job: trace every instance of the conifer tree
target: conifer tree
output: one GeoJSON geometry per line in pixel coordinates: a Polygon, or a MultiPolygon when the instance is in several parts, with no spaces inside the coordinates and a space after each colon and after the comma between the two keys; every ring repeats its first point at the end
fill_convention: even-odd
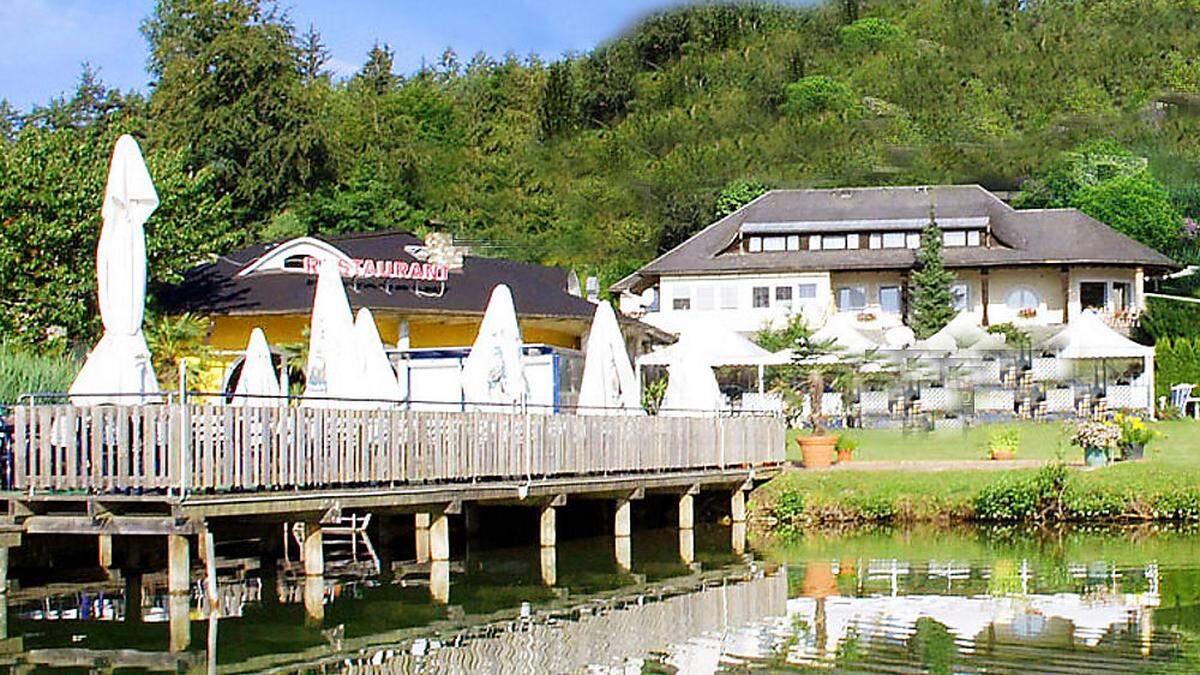
{"type": "Polygon", "coordinates": [[[955,277],[944,268],[942,257],[943,239],[941,228],[937,225],[934,209],[931,205],[929,223],[922,232],[920,246],[916,258],[916,268],[912,275],[911,327],[919,340],[928,338],[949,323],[956,314],[950,289],[955,277]]]}

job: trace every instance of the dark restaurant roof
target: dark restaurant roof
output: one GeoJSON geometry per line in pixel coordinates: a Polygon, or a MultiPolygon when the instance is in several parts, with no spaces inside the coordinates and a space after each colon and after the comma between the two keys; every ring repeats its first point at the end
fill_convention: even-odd
{"type": "MultiPolygon", "coordinates": [[[[591,320],[596,305],[568,292],[568,270],[506,260],[466,255],[461,269],[451,269],[446,282],[372,279],[344,279],[351,306],[419,314],[483,314],[495,284],[506,283],[512,291],[517,312],[526,317],[563,318],[591,320]]],[[[167,313],[187,311],[209,315],[292,314],[310,312],[315,289],[315,276],[296,271],[269,271],[239,276],[246,267],[284,242],[251,246],[189,270],[180,284],[160,289],[156,295],[167,313]]],[[[418,262],[411,249],[423,247],[422,240],[407,232],[380,232],[321,239],[353,258],[418,262]]]]}
{"type": "MultiPolygon", "coordinates": [[[[948,247],[942,251],[947,267],[1021,266],[1055,264],[1134,265],[1156,270],[1178,269],[1179,265],[1166,256],[1075,209],[1016,210],[979,185],[954,186],[849,188],[812,190],[772,190],[706,228],[613,286],[614,291],[643,289],[661,275],[896,269],[912,268],[916,251],[905,249],[810,250],[744,253],[729,250],[741,233],[772,229],[764,225],[859,222],[863,232],[877,230],[870,224],[891,221],[927,222],[932,204],[937,218],[952,221],[986,218],[995,242],[990,246],[948,247]]],[[[846,229],[831,226],[829,232],[846,229]]]]}

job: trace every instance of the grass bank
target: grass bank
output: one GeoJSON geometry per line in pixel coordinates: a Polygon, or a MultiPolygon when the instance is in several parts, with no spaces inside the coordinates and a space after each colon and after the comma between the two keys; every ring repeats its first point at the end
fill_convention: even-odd
{"type": "MultiPolygon", "coordinates": [[[[1063,522],[1200,521],[1200,422],[1176,421],[1154,425],[1161,435],[1151,446],[1144,461],[1119,463],[1102,469],[1088,471],[1057,463],[1042,469],[1018,469],[1002,471],[954,470],[919,472],[900,470],[858,471],[853,472],[789,470],[758,489],[750,500],[759,523],[776,532],[794,531],[813,526],[848,523],[933,522],[1063,522]]],[[[986,429],[968,432],[948,431],[906,435],[896,431],[863,432],[863,448],[855,456],[859,461],[980,459],[986,429]]],[[[1081,451],[1063,444],[1064,428],[1057,424],[1023,425],[1020,457],[1081,461],[1081,451]]]]}
{"type": "Polygon", "coordinates": [[[37,354],[32,351],[0,340],[0,404],[16,402],[19,396],[28,392],[63,392],[69,387],[81,365],[78,361],[67,356],[37,354]]]}

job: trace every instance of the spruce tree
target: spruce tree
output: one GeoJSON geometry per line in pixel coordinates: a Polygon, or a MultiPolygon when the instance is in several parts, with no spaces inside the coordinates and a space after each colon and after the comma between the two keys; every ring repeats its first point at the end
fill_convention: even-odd
{"type": "Polygon", "coordinates": [[[928,338],[949,323],[956,314],[950,289],[955,277],[944,268],[942,257],[943,240],[942,231],[936,222],[934,211],[931,206],[929,223],[922,232],[920,246],[916,258],[916,268],[911,277],[912,288],[911,313],[911,326],[918,339],[928,338]]]}

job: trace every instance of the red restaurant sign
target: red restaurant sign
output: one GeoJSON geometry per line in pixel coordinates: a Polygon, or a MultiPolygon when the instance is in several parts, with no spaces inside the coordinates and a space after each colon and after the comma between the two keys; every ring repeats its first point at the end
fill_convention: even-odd
{"type": "MultiPolygon", "coordinates": [[[[371,278],[400,279],[422,281],[444,281],[448,279],[449,266],[438,264],[395,260],[354,259],[352,260],[338,260],[338,265],[341,276],[353,278],[371,278]]],[[[304,259],[304,273],[317,275],[320,262],[318,258],[307,255],[304,259]]]]}

